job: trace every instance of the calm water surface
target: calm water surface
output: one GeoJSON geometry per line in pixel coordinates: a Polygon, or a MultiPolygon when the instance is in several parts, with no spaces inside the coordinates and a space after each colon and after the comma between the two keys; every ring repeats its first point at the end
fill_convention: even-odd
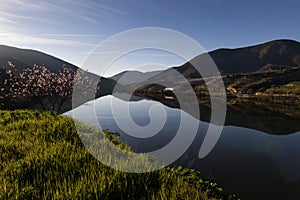
{"type": "MultiPolygon", "coordinates": [[[[177,160],[174,164],[200,170],[203,176],[211,180],[215,181],[224,188],[227,193],[235,193],[242,199],[300,199],[300,131],[287,135],[272,135],[262,132],[246,128],[231,126],[225,126],[218,142],[210,154],[202,159],[198,159],[198,153],[202,143],[208,127],[208,123],[199,121],[199,126],[196,138],[191,146],[186,153],[177,160]]],[[[75,117],[82,121],[95,125],[98,122],[102,129],[108,129],[113,132],[121,132],[121,140],[125,141],[138,152],[149,152],[161,148],[170,142],[176,133],[180,123],[181,115],[185,115],[192,120],[198,120],[181,110],[170,108],[158,102],[148,100],[144,100],[127,102],[120,100],[112,96],[105,96],[93,102],[86,104],[66,114],[76,113],[75,117]],[[131,119],[125,115],[113,115],[113,111],[117,114],[117,108],[112,109],[111,103],[113,100],[117,106],[129,106],[131,118],[138,126],[146,126],[150,123],[149,110],[153,105],[160,105],[166,112],[167,116],[165,124],[159,133],[149,138],[139,138],[133,137],[125,133],[116,123],[116,119],[125,121],[131,119]],[[97,117],[97,121],[95,121],[95,112],[97,117]]],[[[153,117],[163,121],[164,114],[153,114],[153,117]]],[[[190,131],[186,128],[186,135],[190,131]]]]}

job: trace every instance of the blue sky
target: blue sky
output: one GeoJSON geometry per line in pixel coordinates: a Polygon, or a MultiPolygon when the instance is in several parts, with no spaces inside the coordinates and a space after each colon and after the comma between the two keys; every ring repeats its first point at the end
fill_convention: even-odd
{"type": "MultiPolygon", "coordinates": [[[[300,41],[299,11],[300,1],[252,0],[192,0],[188,1],[176,0],[46,0],[1,0],[0,13],[0,44],[39,50],[58,57],[80,66],[90,51],[94,49],[96,45],[113,35],[129,29],[141,27],[162,27],[172,29],[184,33],[197,41],[208,51],[223,47],[233,48],[256,44],[279,38],[286,38],[300,41]]],[[[116,66],[115,72],[121,69],[116,66]]],[[[177,60],[170,64],[176,64],[177,60]]]]}

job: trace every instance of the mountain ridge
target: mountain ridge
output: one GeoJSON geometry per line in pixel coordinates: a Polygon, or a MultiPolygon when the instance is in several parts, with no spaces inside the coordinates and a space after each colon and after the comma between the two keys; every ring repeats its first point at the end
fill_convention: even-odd
{"type": "MultiPolygon", "coordinates": [[[[262,71],[267,64],[276,68],[276,66],[293,67],[300,66],[300,43],[297,41],[285,39],[281,39],[279,40],[274,40],[260,44],[250,46],[231,49],[223,48],[212,51],[207,53],[213,60],[221,73],[222,74],[229,74],[246,73],[258,71],[262,71]]],[[[175,67],[173,68],[178,69],[182,72],[188,71],[191,66],[190,61],[180,66],[175,67]]],[[[202,54],[195,57],[192,61],[199,58],[206,54],[202,54]]],[[[188,72],[186,75],[188,76],[188,72]]]]}
{"type": "Polygon", "coordinates": [[[158,70],[156,71],[143,72],[132,70],[127,70],[117,74],[113,75],[115,76],[108,77],[118,82],[122,85],[127,85],[137,83],[141,83],[146,80],[158,74],[163,71],[158,70]]]}
{"type": "Polygon", "coordinates": [[[278,39],[263,43],[245,47],[233,48],[221,48],[196,56],[190,61],[178,66],[171,67],[162,71],[151,71],[152,74],[158,73],[148,78],[142,73],[133,73],[130,71],[124,71],[111,77],[117,81],[124,73],[129,73],[128,77],[123,77],[126,79],[122,85],[128,85],[145,81],[158,81],[162,80],[167,81],[173,81],[175,71],[173,69],[180,73],[187,79],[202,78],[199,73],[191,63],[195,64],[199,67],[201,67],[201,61],[211,58],[214,62],[222,75],[229,75],[258,72],[266,72],[272,70],[278,70],[287,69],[300,66],[300,43],[297,41],[289,39],[278,39]]]}

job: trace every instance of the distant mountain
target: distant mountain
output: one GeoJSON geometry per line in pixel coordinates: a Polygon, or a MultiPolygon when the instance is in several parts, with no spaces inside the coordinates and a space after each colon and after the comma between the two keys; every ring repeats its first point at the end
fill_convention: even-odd
{"type": "Polygon", "coordinates": [[[271,93],[278,92],[284,95],[283,87],[287,84],[300,81],[299,71],[300,67],[300,43],[292,40],[275,40],[262,44],[248,47],[233,49],[221,49],[200,55],[194,58],[190,61],[180,66],[167,69],[148,79],[144,85],[140,87],[143,92],[160,90],[160,86],[155,86],[151,83],[159,83],[162,85],[170,85],[183,91],[185,90],[182,86],[183,82],[182,75],[187,79],[194,88],[206,87],[204,81],[196,69],[191,63],[192,63],[198,67],[204,66],[210,56],[213,60],[223,76],[223,80],[228,91],[234,95],[247,94],[254,94],[257,92],[266,92],[271,93]]]}
{"type": "Polygon", "coordinates": [[[159,74],[162,71],[158,71],[146,72],[145,73],[138,71],[124,71],[111,77],[110,78],[118,82],[122,85],[127,85],[131,84],[144,82],[146,80],[154,76],[159,74]]]}
{"type": "MultiPolygon", "coordinates": [[[[223,74],[231,74],[246,73],[258,71],[266,71],[272,69],[277,69],[290,68],[300,66],[300,43],[296,41],[290,40],[275,40],[262,44],[248,47],[233,49],[219,49],[208,53],[215,63],[219,70],[223,74]]],[[[191,78],[198,77],[198,74],[189,62],[188,62],[183,65],[173,68],[179,71],[187,78],[191,78]]],[[[201,58],[208,55],[203,54],[198,56],[193,59],[193,63],[202,60],[201,58]]],[[[202,63],[198,63],[200,67],[202,63]]]]}
{"type": "MultiPolygon", "coordinates": [[[[218,49],[198,56],[180,66],[173,67],[163,71],[154,71],[149,74],[147,73],[136,72],[129,72],[128,79],[126,77],[127,85],[137,83],[144,81],[147,76],[150,75],[151,78],[148,78],[148,82],[155,82],[159,81],[170,82],[174,82],[174,77],[176,77],[178,72],[188,79],[196,79],[201,77],[197,70],[193,67],[191,63],[195,63],[199,68],[203,64],[203,60],[206,60],[210,56],[215,63],[222,75],[229,75],[258,72],[265,72],[273,70],[277,70],[288,69],[300,66],[300,43],[292,40],[275,40],[269,42],[253,46],[233,49],[218,49]]],[[[118,81],[119,77],[128,71],[124,71],[112,77],[114,80],[118,81]]]]}

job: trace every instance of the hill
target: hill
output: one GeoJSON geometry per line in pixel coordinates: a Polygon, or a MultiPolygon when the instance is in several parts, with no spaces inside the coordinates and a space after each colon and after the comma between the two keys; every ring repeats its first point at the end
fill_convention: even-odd
{"type": "MultiPolygon", "coordinates": [[[[232,49],[219,49],[208,53],[215,63],[222,75],[223,74],[234,74],[255,72],[259,71],[280,70],[286,68],[291,68],[295,67],[300,66],[300,43],[296,41],[290,40],[275,40],[269,42],[253,46],[246,47],[242,48],[232,49]]],[[[187,78],[194,78],[199,76],[190,63],[188,62],[181,66],[175,67],[173,68],[177,70],[187,78]]],[[[204,54],[205,55],[200,55],[194,58],[192,62],[201,65],[201,63],[197,60],[201,61],[203,57],[208,56],[204,54]]]]}
{"type": "MultiPolygon", "coordinates": [[[[204,80],[191,63],[193,63],[199,67],[204,64],[209,55],[213,60],[221,73],[227,92],[231,96],[238,96],[240,97],[245,94],[250,95],[266,93],[271,94],[274,92],[284,95],[286,90],[282,90],[283,86],[292,82],[296,82],[300,81],[299,71],[300,67],[300,43],[292,40],[275,40],[263,44],[247,47],[235,49],[221,49],[197,56],[189,62],[182,65],[165,70],[147,79],[144,84],[140,89],[144,92],[156,90],[161,90],[160,86],[155,87],[152,83],[158,83],[166,85],[172,85],[179,90],[183,89],[184,80],[178,74],[178,72],[185,77],[196,91],[208,94],[204,80]]],[[[134,83],[133,85],[129,85],[126,87],[134,87],[134,83]]],[[[291,92],[289,95],[293,95],[291,92]]]]}
{"type": "Polygon", "coordinates": [[[0,67],[4,67],[3,68],[7,67],[7,65],[8,61],[12,61],[16,66],[17,69],[20,70],[29,67],[31,67],[36,64],[37,65],[44,65],[48,67],[51,71],[56,71],[60,69],[64,65],[75,70],[79,67],[74,65],[55,57],[38,51],[26,49],[23,49],[1,45],[0,46],[0,67]]]}
{"type": "MultiPolygon", "coordinates": [[[[52,72],[57,73],[63,70],[64,67],[70,69],[73,74],[80,68],[72,64],[60,59],[55,57],[38,51],[18,48],[0,45],[0,82],[1,86],[4,86],[4,91],[9,91],[10,85],[6,85],[4,80],[8,78],[6,71],[9,67],[8,61],[14,63],[14,73],[18,74],[23,70],[29,68],[33,68],[33,65],[44,66],[52,72]]],[[[41,98],[41,100],[37,101],[37,98],[33,98],[23,97],[22,95],[10,98],[6,98],[4,92],[0,91],[0,108],[3,109],[13,110],[14,109],[36,109],[40,110],[45,109],[37,102],[46,102],[43,104],[50,104],[50,100],[54,101],[53,100],[53,96],[49,94],[48,96],[44,94],[41,98]]],[[[90,79],[98,82],[98,86],[99,90],[95,92],[96,99],[97,98],[111,93],[116,83],[117,82],[111,79],[98,76],[98,75],[87,72],[86,76],[90,79]]],[[[62,113],[72,109],[72,105],[71,98],[69,98],[65,101],[66,103],[60,111],[62,113]]],[[[79,102],[77,106],[80,104],[86,102],[79,102]]],[[[47,105],[46,105],[46,107],[52,107],[47,105]]]]}
{"type": "Polygon", "coordinates": [[[110,78],[116,81],[120,84],[123,85],[127,85],[137,83],[141,83],[150,78],[154,76],[159,74],[162,71],[158,71],[144,72],[145,73],[138,71],[124,71],[122,72],[117,74],[111,77],[110,78]]]}

